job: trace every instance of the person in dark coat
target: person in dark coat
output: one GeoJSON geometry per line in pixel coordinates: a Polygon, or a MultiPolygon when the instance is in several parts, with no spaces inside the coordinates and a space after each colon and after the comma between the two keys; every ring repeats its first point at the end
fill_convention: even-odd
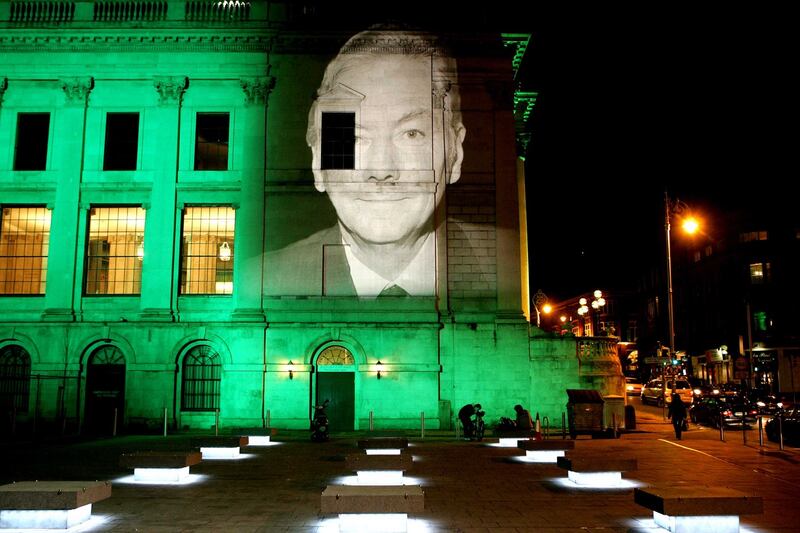
{"type": "Polygon", "coordinates": [[[529,411],[525,409],[519,404],[513,406],[516,413],[516,428],[523,430],[533,430],[533,421],[529,411]]]}
{"type": "Polygon", "coordinates": [[[477,411],[481,409],[481,404],[466,404],[458,411],[458,417],[462,425],[464,433],[464,437],[471,438],[474,433],[475,425],[472,418],[477,411]]]}
{"type": "Polygon", "coordinates": [[[672,424],[674,428],[676,439],[680,440],[682,431],[684,427],[687,414],[687,409],[680,396],[678,393],[673,393],[671,402],[668,411],[668,418],[672,419],[672,424]]]}

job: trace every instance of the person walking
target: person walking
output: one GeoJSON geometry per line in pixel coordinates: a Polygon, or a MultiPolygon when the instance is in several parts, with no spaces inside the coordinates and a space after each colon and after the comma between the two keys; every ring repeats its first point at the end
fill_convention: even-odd
{"type": "Polygon", "coordinates": [[[681,440],[682,431],[684,427],[687,414],[686,406],[678,393],[673,393],[671,399],[668,411],[668,418],[672,419],[672,424],[674,428],[676,439],[681,440]]]}

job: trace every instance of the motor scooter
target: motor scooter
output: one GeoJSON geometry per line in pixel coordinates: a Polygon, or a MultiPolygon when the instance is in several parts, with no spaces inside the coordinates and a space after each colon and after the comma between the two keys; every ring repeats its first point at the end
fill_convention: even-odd
{"type": "Polygon", "coordinates": [[[323,442],[329,440],[329,423],[326,409],[329,403],[328,398],[320,405],[314,406],[314,413],[311,424],[311,440],[314,442],[323,442]]]}

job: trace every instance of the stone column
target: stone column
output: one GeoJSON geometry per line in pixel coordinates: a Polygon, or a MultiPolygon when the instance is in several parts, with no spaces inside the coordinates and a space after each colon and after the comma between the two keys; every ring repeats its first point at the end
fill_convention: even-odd
{"type": "Polygon", "coordinates": [[[73,290],[83,282],[76,278],[76,261],[83,257],[83,250],[78,255],[78,230],[80,187],[83,163],[86,111],[89,95],[94,85],[93,77],[67,78],[58,81],[65,94],[65,105],[52,114],[52,138],[48,140],[52,150],[49,170],[54,171],[57,181],[52,215],[44,311],[42,316],[45,321],[73,321],[75,317],[75,301],[73,295],[81,292],[73,290]]]}
{"type": "MultiPolygon", "coordinates": [[[[436,256],[435,261],[436,279],[437,307],[440,313],[449,318],[448,293],[448,256],[447,233],[447,196],[446,191],[434,214],[434,227],[436,242],[436,256]]],[[[432,84],[432,103],[434,120],[445,120],[443,115],[448,106],[447,97],[452,84],[448,81],[434,80],[432,84]]],[[[449,134],[449,128],[442,127],[443,139],[434,139],[434,142],[440,142],[444,147],[443,153],[446,162],[448,156],[447,149],[447,141],[445,136],[449,134]]],[[[446,187],[446,177],[434,176],[437,180],[437,187],[446,187]]],[[[432,160],[433,168],[437,167],[437,161],[432,160]]],[[[446,168],[445,173],[449,172],[450,168],[446,168]]]]}
{"type": "Polygon", "coordinates": [[[521,303],[520,254],[520,235],[519,204],[516,169],[515,139],[513,109],[513,88],[510,82],[498,80],[487,82],[487,89],[494,102],[495,139],[496,221],[497,279],[497,319],[524,319],[521,303]]]}
{"type": "Polygon", "coordinates": [[[174,319],[176,288],[173,283],[176,248],[181,237],[175,235],[177,210],[176,200],[177,170],[179,151],[179,130],[182,96],[188,85],[188,78],[179,76],[155,78],[154,85],[159,97],[158,106],[150,112],[148,118],[151,125],[148,129],[156,146],[158,155],[153,168],[153,180],[149,207],[146,219],[144,244],[145,252],[142,269],[141,316],[142,320],[170,321],[174,319]]]}
{"type": "Polygon", "coordinates": [[[266,140],[266,117],[269,95],[275,84],[275,78],[269,76],[240,80],[244,94],[244,107],[237,112],[236,137],[241,144],[242,161],[240,201],[236,216],[235,256],[233,292],[233,319],[239,321],[265,321],[261,300],[263,289],[264,221],[264,195],[266,140]]]}

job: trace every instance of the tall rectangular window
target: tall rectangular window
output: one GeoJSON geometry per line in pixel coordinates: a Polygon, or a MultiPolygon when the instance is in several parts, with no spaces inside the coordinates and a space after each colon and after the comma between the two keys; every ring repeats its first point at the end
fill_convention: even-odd
{"type": "Polygon", "coordinates": [[[749,265],[749,269],[750,277],[751,284],[763,284],[769,282],[770,274],[771,264],[767,262],[768,263],[753,263],[749,265]]]}
{"type": "Polygon", "coordinates": [[[17,118],[17,123],[14,165],[14,170],[22,171],[31,170],[45,170],[46,166],[49,136],[50,113],[18,113],[17,118]]]}
{"type": "Polygon", "coordinates": [[[107,171],[137,170],[139,123],[139,113],[108,113],[106,117],[106,126],[103,169],[107,171]]]}
{"type": "Polygon", "coordinates": [[[232,294],[233,286],[235,211],[232,207],[216,206],[186,207],[183,217],[180,290],[181,294],[232,294]]]}
{"type": "Polygon", "coordinates": [[[228,170],[229,132],[230,118],[228,112],[222,113],[196,113],[196,133],[195,156],[194,170],[228,170]]]}
{"type": "Polygon", "coordinates": [[[141,273],[144,249],[145,210],[140,207],[94,207],[90,211],[86,258],[85,294],[90,295],[133,295],[141,293],[141,273]]]}
{"type": "Polygon", "coordinates": [[[33,295],[44,294],[45,290],[51,214],[49,210],[43,207],[7,207],[2,209],[0,220],[0,294],[33,295]]]}
{"type": "Polygon", "coordinates": [[[355,113],[331,112],[323,112],[321,119],[321,169],[355,169],[355,113]]]}

